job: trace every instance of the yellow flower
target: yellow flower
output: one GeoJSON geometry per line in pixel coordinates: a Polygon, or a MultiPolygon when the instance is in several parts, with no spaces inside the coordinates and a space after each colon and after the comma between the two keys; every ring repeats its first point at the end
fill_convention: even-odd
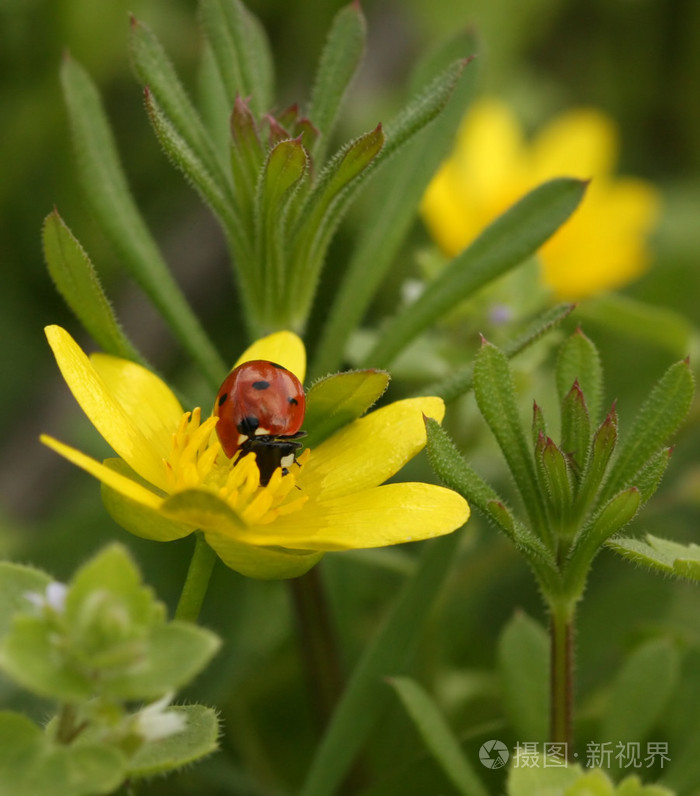
{"type": "Polygon", "coordinates": [[[430,233],[446,255],[453,257],[463,250],[487,225],[530,190],[545,181],[558,176],[572,176],[592,180],[581,206],[540,250],[543,281],[559,299],[579,299],[622,286],[638,276],[647,268],[650,260],[647,238],[657,219],[659,208],[659,194],[651,184],[640,179],[613,176],[618,144],[616,128],[608,117],[594,108],[568,111],[552,121],[529,144],[517,119],[507,106],[497,100],[481,100],[466,115],[459,132],[455,149],[431,182],[423,199],[421,212],[430,233]]]}
{"type": "MultiPolygon", "coordinates": [[[[260,578],[297,577],[315,564],[325,551],[383,546],[428,538],[450,532],[466,522],[470,508],[458,494],[442,487],[420,483],[382,484],[425,446],[424,414],[441,420],[444,410],[442,399],[429,397],[398,401],[356,420],[311,450],[305,451],[287,476],[277,469],[266,486],[259,485],[259,472],[253,455],[231,461],[224,455],[215,432],[216,416],[203,419],[199,408],[187,413],[162,379],[133,362],[100,353],[87,357],[66,331],[51,325],[46,333],[64,379],[88,418],[119,456],[102,463],[50,437],[42,436],[43,443],[102,481],[103,499],[109,512],[122,527],[139,536],[163,542],[179,538],[199,529],[225,564],[243,574],[260,578]]],[[[305,351],[301,339],[289,332],[279,332],[255,342],[235,363],[264,358],[281,363],[304,381],[305,351]]]]}

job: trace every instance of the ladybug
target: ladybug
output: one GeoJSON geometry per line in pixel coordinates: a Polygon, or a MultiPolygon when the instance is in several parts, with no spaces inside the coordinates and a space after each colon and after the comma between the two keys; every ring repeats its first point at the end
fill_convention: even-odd
{"type": "Polygon", "coordinates": [[[222,384],[217,396],[213,412],[219,419],[216,426],[217,434],[226,457],[233,458],[240,450],[240,456],[255,453],[260,475],[261,486],[267,484],[276,468],[281,467],[285,473],[295,460],[296,453],[302,444],[297,440],[307,434],[301,429],[305,413],[305,396],[302,384],[293,373],[281,365],[265,360],[252,360],[244,363],[232,370],[222,384]]]}

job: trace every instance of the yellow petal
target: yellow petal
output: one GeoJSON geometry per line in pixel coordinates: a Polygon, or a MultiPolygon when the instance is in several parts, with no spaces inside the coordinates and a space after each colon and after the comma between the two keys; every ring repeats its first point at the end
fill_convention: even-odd
{"type": "Polygon", "coordinates": [[[257,529],[259,544],[266,544],[328,551],[333,550],[370,548],[409,542],[430,538],[448,533],[462,526],[469,517],[469,505],[459,494],[443,487],[420,483],[399,483],[385,485],[357,493],[309,504],[296,514],[279,519],[274,524],[257,529]]]}
{"type": "Polygon", "coordinates": [[[281,550],[270,548],[256,547],[240,542],[229,536],[211,532],[205,532],[205,537],[207,542],[227,566],[245,576],[260,579],[284,579],[301,576],[318,562],[324,554],[320,552],[303,550],[281,550]]]}
{"type": "Polygon", "coordinates": [[[540,250],[543,269],[543,280],[561,300],[575,300],[622,286],[641,274],[650,263],[647,238],[658,216],[660,202],[658,193],[648,182],[626,178],[606,183],[584,200],[580,209],[540,250]]]}
{"type": "Polygon", "coordinates": [[[306,354],[303,342],[295,333],[287,331],[280,331],[259,339],[246,349],[236,362],[234,367],[251,360],[260,359],[268,360],[282,365],[296,375],[303,384],[306,370],[306,354]]]}
{"type": "Polygon", "coordinates": [[[511,186],[518,183],[521,175],[524,143],[522,130],[518,118],[506,104],[494,99],[483,99],[473,104],[465,118],[459,133],[456,156],[459,165],[460,177],[465,189],[477,195],[482,203],[491,206],[502,206],[504,194],[512,194],[511,186]]]}
{"type": "Polygon", "coordinates": [[[125,412],[150,444],[158,453],[159,457],[165,458],[170,454],[172,445],[172,434],[179,425],[184,411],[180,403],[167,384],[156,375],[141,365],[124,359],[104,354],[92,354],[89,359],[114,399],[121,405],[125,412]]]}
{"type": "Polygon", "coordinates": [[[612,120],[605,114],[594,109],[577,109],[561,114],[545,126],[533,143],[532,152],[532,186],[557,176],[570,176],[585,179],[601,177],[612,172],[618,153],[618,137],[616,128],[612,120]]]}
{"type": "Polygon", "coordinates": [[[131,500],[149,508],[158,509],[162,503],[162,498],[146,487],[125,475],[103,464],[81,452],[46,435],[39,437],[43,443],[59,454],[87,472],[102,482],[131,500]]]}
{"type": "Polygon", "coordinates": [[[324,499],[353,493],[382,483],[393,475],[425,446],[426,437],[423,414],[441,421],[444,415],[444,402],[438,397],[421,397],[394,402],[353,422],[313,449],[310,459],[300,472],[297,481],[303,492],[324,499]]]}
{"type": "Polygon", "coordinates": [[[474,103],[465,117],[459,132],[454,153],[441,167],[427,188],[421,204],[421,214],[432,236],[446,255],[452,257],[461,252],[490,223],[526,191],[528,187],[523,133],[517,118],[507,105],[496,100],[485,99],[474,103]]]}
{"type": "Polygon", "coordinates": [[[162,463],[162,453],[152,445],[107,386],[88,358],[69,334],[59,326],[46,327],[46,335],[64,379],[80,406],[95,427],[114,450],[136,473],[163,490],[166,486],[164,469],[162,463]]]}

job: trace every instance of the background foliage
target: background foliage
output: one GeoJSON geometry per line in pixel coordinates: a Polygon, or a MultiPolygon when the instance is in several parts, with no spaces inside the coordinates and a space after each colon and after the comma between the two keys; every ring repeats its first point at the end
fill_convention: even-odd
{"type": "MultiPolygon", "coordinates": [[[[199,44],[194,2],[176,1],[1,0],[0,7],[0,104],[3,134],[0,185],[0,246],[4,280],[0,298],[0,432],[0,551],[5,557],[30,562],[64,579],[107,540],[117,538],[133,550],[149,583],[172,610],[191,553],[191,540],[157,546],[127,536],[106,517],[95,484],[38,445],[38,432],[48,429],[106,455],[60,381],[41,331],[47,322],[76,327],[47,276],[41,252],[40,225],[55,202],[88,249],[133,340],[170,380],[197,391],[202,389],[160,321],[118,269],[118,262],[83,207],[58,80],[60,57],[66,47],[100,84],[133,191],[179,280],[228,360],[243,346],[243,325],[232,293],[224,245],[215,222],[161,153],[144,113],[141,92],[130,71],[126,43],[129,10],[157,31],[188,87],[196,95],[195,67],[199,44]]],[[[654,180],[664,192],[663,218],[655,237],[655,266],[626,292],[698,323],[700,227],[700,120],[696,88],[700,80],[700,7],[691,1],[537,0],[455,3],[444,0],[365,0],[370,48],[343,115],[338,140],[354,136],[395,114],[415,58],[458,26],[476,24],[482,44],[479,55],[482,90],[508,99],[532,128],[561,108],[589,104],[603,108],[620,124],[622,143],[620,170],[654,180]]],[[[222,792],[220,783],[235,781],[241,794],[294,790],[307,769],[317,733],[306,693],[290,604],[283,584],[249,582],[219,566],[201,619],[227,641],[196,687],[198,701],[219,706],[226,728],[221,754],[164,786],[163,792],[222,792]]],[[[677,654],[668,693],[649,724],[647,739],[669,741],[672,764],[666,780],[681,793],[699,793],[697,709],[700,704],[700,595],[695,587],[632,569],[607,552],[597,560],[579,618],[578,653],[579,737],[595,736],[614,682],[630,658],[648,639],[663,639],[677,654]]],[[[464,536],[438,608],[421,637],[412,671],[434,693],[473,761],[483,740],[499,736],[512,745],[519,739],[504,728],[501,661],[522,610],[542,623],[540,601],[528,572],[507,543],[475,517],[464,536]]],[[[365,555],[328,555],[323,568],[346,670],[350,670],[376,629],[419,550],[386,553],[379,565],[365,555]]],[[[338,3],[315,0],[303,3],[250,1],[249,7],[263,20],[276,53],[282,103],[306,99],[317,56],[338,3]]],[[[635,530],[697,543],[700,511],[699,415],[697,402],[663,484],[635,530]]],[[[600,348],[606,375],[606,397],[630,416],[669,363],[684,354],[592,322],[585,329],[600,348]]],[[[413,750],[418,761],[409,792],[401,779],[396,793],[452,792],[430,762],[397,697],[369,747],[367,765],[392,773],[413,750]]],[[[447,425],[487,476],[496,478],[494,458],[467,399],[447,425]]],[[[369,324],[396,304],[398,283],[418,270],[411,254],[401,258],[371,311],[369,324]]],[[[361,215],[355,212],[333,245],[322,289],[329,296],[346,255],[345,242],[361,215]]],[[[42,719],[42,704],[27,705],[7,681],[1,680],[0,697],[4,705],[42,719]]],[[[522,376],[523,407],[545,390],[530,370],[522,376]]],[[[392,384],[392,399],[419,386],[399,373],[392,384]]],[[[427,246],[426,234],[417,223],[411,242],[427,246]]],[[[321,316],[313,318],[308,341],[312,347],[321,316]]],[[[394,793],[388,774],[377,793],[394,793]]],[[[465,346],[465,362],[470,361],[479,341],[465,346]]],[[[412,465],[430,478],[425,458],[412,465]]]]}

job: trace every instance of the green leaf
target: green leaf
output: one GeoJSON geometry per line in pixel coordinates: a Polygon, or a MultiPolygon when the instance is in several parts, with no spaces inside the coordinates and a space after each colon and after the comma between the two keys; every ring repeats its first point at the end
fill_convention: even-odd
{"type": "MultiPolygon", "coordinates": [[[[372,160],[338,196],[320,221],[314,218],[307,221],[308,213],[302,207],[301,218],[305,219],[306,234],[301,240],[294,257],[295,267],[301,270],[295,277],[298,309],[296,325],[302,328],[309,313],[326,252],[333,234],[351,202],[373,171],[408,142],[440,113],[448,100],[465,66],[465,61],[460,61],[445,70],[386,127],[386,134],[381,133],[385,144],[372,160]]],[[[379,137],[382,129],[381,123],[369,136],[379,137]]]]}
{"type": "Polygon", "coordinates": [[[459,742],[434,701],[416,681],[406,677],[395,677],[388,680],[389,684],[395,689],[403,705],[416,727],[424,743],[456,789],[458,793],[468,796],[487,796],[487,791],[461,749],[459,742]]]}
{"type": "Polygon", "coordinates": [[[360,136],[342,147],[328,163],[319,176],[316,184],[299,212],[299,230],[304,229],[305,238],[300,247],[308,248],[310,255],[316,250],[322,247],[321,241],[327,236],[327,230],[331,224],[331,211],[341,195],[348,190],[350,185],[369,165],[377,156],[384,145],[385,137],[381,124],[374,129],[360,136]]]}
{"type": "Polygon", "coordinates": [[[264,167],[260,174],[258,186],[255,216],[258,227],[258,245],[257,262],[261,265],[260,271],[262,294],[272,306],[277,307],[287,299],[288,261],[285,250],[287,219],[287,208],[294,189],[306,175],[308,166],[308,155],[299,139],[282,140],[270,150],[264,167]]]}
{"type": "MultiPolygon", "coordinates": [[[[510,796],[532,796],[536,794],[556,796],[569,796],[571,787],[582,777],[588,776],[589,772],[585,776],[580,766],[576,764],[572,765],[545,767],[543,757],[538,757],[533,762],[528,754],[524,761],[520,761],[516,758],[509,767],[506,793],[510,796]]],[[[587,796],[610,796],[610,788],[606,790],[589,790],[587,796]]],[[[606,775],[601,774],[604,780],[609,784],[606,775]]],[[[595,771],[596,778],[601,772],[595,771]]]]}
{"type": "Polygon", "coordinates": [[[207,41],[202,48],[198,78],[198,92],[202,113],[202,119],[216,149],[225,159],[228,155],[230,146],[230,132],[229,121],[231,114],[231,109],[212,49],[207,41]]]}
{"type": "Polygon", "coordinates": [[[93,695],[92,684],[85,673],[74,671],[66,657],[57,654],[54,633],[51,626],[42,618],[25,615],[18,615],[14,619],[10,633],[6,636],[0,648],[0,667],[16,682],[36,694],[66,702],[79,702],[87,700],[93,695]]]}
{"type": "Polygon", "coordinates": [[[346,145],[332,158],[321,173],[315,186],[307,196],[297,213],[297,219],[289,234],[289,245],[293,247],[291,255],[291,280],[290,303],[295,309],[297,320],[294,325],[301,326],[309,312],[328,246],[333,235],[357,188],[366,178],[369,172],[368,167],[378,156],[384,145],[385,138],[381,124],[346,145]]]}
{"type": "Polygon", "coordinates": [[[190,100],[161,44],[150,28],[132,16],[130,28],[129,45],[133,67],[139,79],[155,98],[181,139],[186,142],[189,149],[197,153],[207,171],[223,195],[231,195],[231,180],[195,107],[190,100]]]}
{"type": "Polygon", "coordinates": [[[568,463],[563,453],[549,437],[541,436],[535,449],[535,461],[537,473],[542,486],[548,495],[547,512],[553,525],[561,532],[566,530],[570,518],[573,499],[573,486],[568,463]]]}
{"type": "Polygon", "coordinates": [[[593,502],[605,479],[608,465],[616,446],[618,434],[618,419],[614,405],[593,437],[585,467],[580,481],[579,488],[576,498],[576,511],[579,517],[584,516],[589,507],[593,502]]]}
{"type": "Polygon", "coordinates": [[[14,614],[30,610],[31,604],[26,595],[30,594],[43,595],[46,588],[52,580],[51,576],[40,570],[27,566],[9,562],[0,562],[0,639],[9,631],[14,614]]]}
{"type": "Polygon", "coordinates": [[[84,327],[103,351],[124,358],[143,363],[143,359],[125,335],[116,318],[89,257],[55,209],[44,221],[43,236],[44,254],[50,274],[59,292],[84,327]]]}
{"type": "Polygon", "coordinates": [[[83,796],[112,793],[125,778],[125,758],[117,749],[95,744],[89,744],[68,746],[56,744],[26,717],[3,711],[0,715],[0,796],[83,796]]]}
{"type": "Polygon", "coordinates": [[[658,488],[669,464],[672,448],[663,448],[656,455],[652,457],[636,475],[634,484],[640,491],[642,502],[644,504],[651,498],[658,488]]]}
{"type": "Polygon", "coordinates": [[[592,342],[582,331],[580,327],[560,347],[556,368],[556,379],[558,395],[562,401],[572,388],[573,384],[577,382],[580,390],[583,394],[589,415],[594,424],[598,422],[603,392],[603,373],[598,350],[592,342]]]}
{"type": "Polygon", "coordinates": [[[140,665],[110,678],[103,686],[104,693],[119,700],[146,700],[160,698],[170,691],[177,690],[188,683],[203,670],[220,647],[220,639],[212,632],[189,622],[174,620],[166,624],[154,628],[149,637],[143,660],[140,665]]]}
{"type": "Polygon", "coordinates": [[[68,626],[79,633],[84,629],[83,622],[90,622],[95,615],[94,608],[94,595],[98,592],[105,592],[117,600],[124,630],[136,625],[147,627],[165,620],[164,606],[156,600],[152,588],[142,585],[142,577],[131,556],[123,546],[113,543],[101,551],[78,570],[71,581],[65,600],[65,615],[68,626]]]}
{"type": "Polygon", "coordinates": [[[650,458],[657,454],[683,422],[691,405],[694,392],[694,379],[687,360],[683,360],[672,365],[657,383],[641,408],[613,464],[610,478],[604,490],[604,496],[608,497],[623,488],[634,483],[634,479],[650,458]]]}
{"type": "Polygon", "coordinates": [[[498,667],[502,685],[504,706],[516,736],[521,741],[542,742],[548,739],[549,697],[549,641],[547,633],[537,622],[519,610],[503,629],[498,642],[498,667]]]}
{"type": "Polygon", "coordinates": [[[586,183],[572,179],[561,178],[545,183],[532,191],[487,227],[473,243],[452,261],[434,281],[430,283],[421,296],[388,324],[376,345],[366,358],[367,365],[387,366],[410,341],[461,301],[473,295],[477,290],[508,271],[532,255],[577,207],[584,193],[586,183]]]}
{"type": "Polygon", "coordinates": [[[652,784],[645,786],[636,775],[628,776],[616,786],[602,769],[583,769],[579,764],[547,765],[542,757],[532,760],[528,755],[523,761],[510,765],[507,790],[508,796],[530,796],[537,794],[552,796],[674,796],[673,792],[664,787],[652,784]]]}
{"type": "Polygon", "coordinates": [[[461,494],[469,503],[481,511],[487,519],[496,524],[526,556],[541,583],[555,589],[556,576],[556,564],[550,552],[532,532],[515,519],[501,498],[485,480],[479,476],[464,459],[444,429],[434,419],[426,418],[427,445],[426,449],[432,468],[445,485],[461,494]]]}
{"type": "Polygon", "coordinates": [[[219,639],[209,631],[184,622],[165,623],[165,606],[155,599],[151,589],[143,585],[139,571],[124,548],[115,544],[100,552],[77,572],[68,588],[63,609],[36,616],[17,615],[0,651],[0,663],[10,676],[34,692],[66,702],[79,702],[98,696],[121,700],[138,700],[158,697],[185,684],[206,665],[219,646],[219,639]]]}
{"type": "MultiPolygon", "coordinates": [[[[426,422],[427,443],[426,449],[431,466],[443,484],[456,491],[488,517],[497,522],[497,515],[491,513],[490,504],[504,504],[502,499],[490,485],[468,464],[447,433],[436,420],[427,417],[426,422]]],[[[498,523],[507,535],[515,541],[511,520],[507,520],[502,524],[498,523]]]]}
{"type": "Polygon", "coordinates": [[[128,762],[128,773],[131,778],[147,777],[166,773],[189,764],[216,751],[218,747],[219,723],[215,709],[196,704],[192,705],[170,707],[167,712],[172,712],[183,715],[187,722],[183,730],[170,736],[143,744],[128,762]]]}
{"type": "Polygon", "coordinates": [[[329,376],[314,383],[308,391],[306,403],[306,411],[304,427],[308,434],[305,445],[313,448],[336,431],[362,415],[383,395],[389,384],[390,376],[385,371],[371,370],[347,371],[329,376]]]}
{"type": "Polygon", "coordinates": [[[644,541],[632,538],[616,538],[607,542],[607,546],[624,557],[629,559],[636,563],[662,572],[700,582],[700,546],[692,543],[686,545],[647,534],[644,541]]]}
{"type": "Polygon", "coordinates": [[[386,146],[379,162],[391,156],[441,113],[449,100],[465,68],[471,59],[467,58],[461,58],[448,66],[411,100],[408,104],[386,127],[386,146]]]}
{"type": "Polygon", "coordinates": [[[591,443],[591,421],[584,395],[577,381],[575,381],[573,386],[561,401],[561,448],[565,455],[576,484],[578,484],[586,463],[591,443]]]}
{"type": "Polygon", "coordinates": [[[332,24],[317,68],[309,106],[308,115],[321,134],[316,140],[312,153],[315,161],[322,163],[337,119],[339,110],[350,83],[360,64],[364,53],[366,40],[366,21],[359,2],[352,2],[337,12],[332,24]]]}
{"type": "Polygon", "coordinates": [[[184,348],[207,376],[212,389],[218,388],[226,367],[200,325],[167,267],[130,193],[109,125],[96,88],[86,71],[68,56],[62,64],[61,78],[75,145],[80,176],[91,206],[102,228],[128,271],[141,286],[157,309],[170,326],[184,348]]]}
{"type": "Polygon", "coordinates": [[[652,731],[660,717],[677,683],[680,666],[680,656],[675,643],[667,638],[656,638],[645,642],[631,653],[615,679],[600,730],[600,736],[603,741],[624,742],[643,739],[652,731]]]}
{"type": "Polygon", "coordinates": [[[249,101],[237,96],[230,119],[231,141],[230,154],[235,190],[235,197],[243,219],[253,227],[253,203],[261,170],[265,159],[265,155],[255,120],[249,106],[249,101]]]}
{"type": "MultiPolygon", "coordinates": [[[[509,359],[514,357],[532,345],[548,332],[557,327],[573,310],[576,305],[570,304],[560,304],[550,308],[535,317],[520,334],[503,346],[503,351],[509,359]]],[[[455,369],[447,378],[421,389],[422,394],[440,396],[447,402],[451,401],[473,389],[473,368],[471,362],[469,364],[455,369]]]]}
{"type": "Polygon", "coordinates": [[[497,441],[524,502],[532,526],[537,529],[546,529],[544,504],[527,441],[520,420],[513,378],[504,353],[493,345],[484,340],[474,362],[474,382],[475,396],[481,413],[497,441]]]}
{"type": "Polygon", "coordinates": [[[533,411],[531,432],[533,447],[536,451],[538,444],[542,443],[543,440],[547,438],[547,426],[543,411],[539,405],[533,401],[533,411]]]}
{"type": "Polygon", "coordinates": [[[404,670],[410,655],[418,639],[420,626],[430,612],[434,600],[448,573],[459,538],[459,534],[448,534],[425,545],[417,572],[406,582],[391,612],[377,636],[367,645],[361,658],[355,668],[319,746],[299,796],[331,796],[336,793],[357,754],[372,729],[386,710],[391,694],[383,681],[385,677],[399,674],[404,670]]]}
{"type": "Polygon", "coordinates": [[[591,562],[603,544],[633,519],[639,509],[641,502],[641,495],[637,488],[633,487],[619,493],[609,501],[579,533],[575,539],[567,566],[566,577],[572,596],[578,597],[582,592],[591,562]]]}
{"type": "Polygon", "coordinates": [[[212,48],[221,78],[226,90],[230,109],[232,109],[237,96],[250,97],[253,110],[258,115],[270,108],[273,100],[273,69],[272,56],[266,34],[259,21],[239,0],[203,0],[200,4],[200,16],[205,35],[212,48]]]}
{"type": "MultiPolygon", "coordinates": [[[[368,211],[328,316],[311,368],[313,375],[321,375],[335,369],[340,365],[344,348],[352,331],[358,324],[373,298],[413,224],[422,195],[446,153],[464,112],[474,94],[477,71],[476,64],[470,64],[460,76],[443,111],[383,168],[382,180],[374,180],[372,186],[373,194],[367,205],[368,211]]],[[[461,32],[439,50],[420,71],[425,75],[420,81],[421,86],[426,85],[449,64],[475,51],[475,44],[471,33],[461,32]]],[[[431,390],[424,394],[438,394],[431,390]]]]}
{"type": "Polygon", "coordinates": [[[144,94],[145,104],[152,126],[165,153],[170,160],[182,173],[219,218],[225,232],[240,249],[244,251],[247,244],[242,232],[240,220],[237,216],[227,185],[219,185],[200,158],[200,153],[184,139],[163,110],[150,88],[146,87],[144,94]]]}

